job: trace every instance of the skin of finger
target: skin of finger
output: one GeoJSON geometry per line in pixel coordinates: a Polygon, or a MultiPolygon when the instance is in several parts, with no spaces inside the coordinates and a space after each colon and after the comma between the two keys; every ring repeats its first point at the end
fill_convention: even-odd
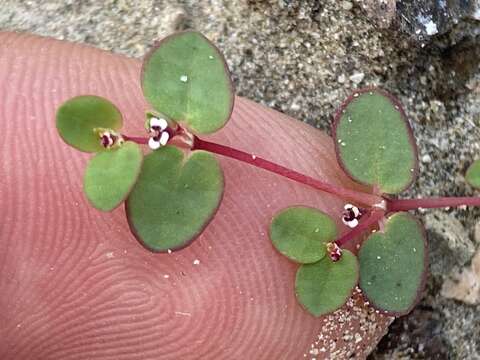
{"type": "MultiPolygon", "coordinates": [[[[139,82],[141,62],[83,46],[20,34],[0,33],[0,122],[2,129],[0,148],[0,204],[3,213],[0,231],[0,359],[41,359],[223,359],[294,359],[309,356],[327,358],[355,353],[355,358],[364,358],[385,331],[391,319],[376,313],[365,304],[358,293],[339,312],[320,318],[311,317],[297,302],[294,293],[294,280],[297,267],[275,251],[268,238],[268,226],[273,214],[290,205],[312,206],[333,215],[341,228],[339,216],[344,203],[335,198],[230,159],[220,158],[226,183],[224,199],[215,217],[205,231],[190,247],[172,254],[153,254],[141,247],[129,231],[123,207],[106,214],[89,207],[82,191],[82,175],[89,155],[74,150],[61,141],[54,126],[55,109],[65,100],[76,95],[91,94],[106,97],[116,104],[124,115],[125,133],[143,136],[143,115],[148,106],[143,99],[139,82]]],[[[232,119],[224,129],[209,138],[256,154],[329,182],[353,186],[336,165],[331,139],[311,127],[237,97],[232,119]]]]}

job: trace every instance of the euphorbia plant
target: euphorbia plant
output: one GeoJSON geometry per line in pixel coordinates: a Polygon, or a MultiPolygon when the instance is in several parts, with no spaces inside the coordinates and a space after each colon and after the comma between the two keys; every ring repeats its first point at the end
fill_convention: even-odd
{"type": "Polygon", "coordinates": [[[57,128],[65,142],[82,151],[97,153],[89,162],[84,176],[84,190],[90,203],[100,210],[111,211],[125,201],[127,218],[132,232],[142,245],[155,252],[170,252],[186,246],[200,234],[213,217],[222,199],[224,184],[222,169],[213,153],[226,156],[263,169],[344,199],[345,211],[338,215],[348,228],[339,237],[335,220],[318,210],[297,205],[287,208],[275,216],[270,227],[270,237],[275,248],[293,261],[301,264],[296,277],[296,292],[298,300],[311,314],[318,316],[334,311],[343,305],[358,284],[375,308],[394,314],[405,314],[413,307],[424,284],[427,252],[423,227],[407,210],[462,205],[480,205],[480,198],[447,198],[400,200],[392,197],[407,188],[414,180],[417,173],[417,152],[412,132],[400,104],[390,95],[380,89],[367,89],[356,92],[344,103],[335,118],[333,131],[338,162],[349,177],[363,185],[363,191],[344,188],[310,177],[247,152],[204,140],[200,136],[220,130],[229,119],[233,108],[234,95],[228,69],[220,52],[201,34],[189,31],[171,35],[160,42],[145,59],[141,77],[143,92],[152,109],[146,113],[144,122],[148,137],[133,137],[121,132],[122,116],[116,107],[107,100],[96,96],[79,96],[65,102],[57,111],[57,128]],[[366,236],[357,254],[343,248],[346,244],[366,236]],[[151,151],[145,156],[141,145],[147,146],[151,151]]]}

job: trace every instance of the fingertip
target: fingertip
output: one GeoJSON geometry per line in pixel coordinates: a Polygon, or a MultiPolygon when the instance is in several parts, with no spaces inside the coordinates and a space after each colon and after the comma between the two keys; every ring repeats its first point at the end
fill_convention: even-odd
{"type": "MultiPolygon", "coordinates": [[[[0,261],[9,277],[0,290],[6,309],[17,309],[8,316],[5,337],[11,348],[3,351],[17,358],[27,358],[31,354],[74,358],[83,352],[99,359],[128,356],[195,358],[202,354],[216,358],[231,357],[259,358],[300,357],[310,350],[309,346],[336,344],[336,339],[350,326],[366,326],[361,334],[367,334],[370,343],[376,341],[389,322],[379,316],[367,321],[369,315],[361,299],[320,322],[304,312],[294,299],[293,280],[296,267],[275,252],[266,234],[271,215],[285,206],[299,204],[314,206],[334,215],[343,207],[339,200],[231,160],[221,158],[227,186],[224,201],[216,217],[194,244],[172,256],[152,254],[141,248],[129,233],[123,210],[101,215],[89,207],[81,192],[81,180],[86,158],[61,142],[54,125],[54,113],[59,104],[73,96],[91,94],[108,98],[119,107],[125,118],[125,131],[132,135],[143,134],[144,113],[147,108],[140,86],[140,62],[90,47],[22,34],[2,33],[0,39],[0,99],[5,99],[0,118],[6,136],[1,146],[0,159],[6,170],[6,196],[0,196],[9,214],[2,223],[2,251],[0,261]],[[28,138],[20,136],[25,130],[24,119],[32,120],[28,138]],[[20,323],[26,324],[20,330],[15,327],[20,323]],[[318,335],[330,335],[320,341],[318,335]],[[322,326],[335,328],[327,332],[322,326]]],[[[231,121],[212,138],[316,177],[338,183],[349,183],[336,164],[331,139],[324,134],[288,117],[238,97],[231,121]]],[[[338,346],[345,350],[350,344],[339,341],[338,346]]]]}

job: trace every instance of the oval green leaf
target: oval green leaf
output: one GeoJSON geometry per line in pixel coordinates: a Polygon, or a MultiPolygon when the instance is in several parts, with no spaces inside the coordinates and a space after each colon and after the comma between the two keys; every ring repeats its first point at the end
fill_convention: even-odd
{"type": "Polygon", "coordinates": [[[315,316],[321,316],[332,312],[343,306],[350,296],[358,281],[358,265],[357,258],[350,251],[343,249],[341,259],[334,263],[329,257],[325,257],[317,263],[302,265],[297,272],[295,286],[297,299],[308,312],[315,316]]]}
{"type": "Polygon", "coordinates": [[[211,133],[223,127],[230,117],[233,108],[234,98],[233,89],[228,68],[222,55],[212,43],[198,32],[187,31],[171,35],[162,40],[146,57],[142,71],[142,85],[145,98],[158,111],[166,115],[173,120],[182,124],[193,132],[200,134],[211,133]]]}
{"type": "Polygon", "coordinates": [[[270,238],[273,244],[278,251],[290,259],[300,263],[310,263],[317,262],[325,256],[326,252],[326,243],[335,240],[337,233],[336,226],[332,219],[327,215],[313,208],[299,206],[288,208],[280,212],[274,217],[270,226],[270,238]]]}
{"type": "Polygon", "coordinates": [[[130,142],[126,142],[118,148],[99,153],[91,159],[87,166],[84,178],[84,191],[90,203],[96,208],[103,211],[111,211],[127,198],[137,179],[140,173],[143,156],[141,149],[136,143],[130,142]]]}
{"type": "Polygon", "coordinates": [[[471,164],[466,173],[465,178],[468,183],[473,187],[478,188],[480,188],[480,160],[476,160],[471,164]]]}
{"type": "Polygon", "coordinates": [[[402,315],[407,313],[412,309],[423,289],[426,269],[426,242],[423,227],[413,216],[407,213],[396,213],[388,218],[384,233],[373,233],[363,244],[359,252],[360,272],[360,287],[374,307],[394,315],[402,315]]]}
{"type": "Polygon", "coordinates": [[[336,116],[333,129],[336,151],[339,162],[350,177],[361,183],[373,186],[383,193],[396,194],[409,187],[416,175],[418,165],[416,144],[408,121],[398,101],[388,94],[380,90],[367,89],[353,94],[342,106],[336,116]]]}
{"type": "Polygon", "coordinates": [[[148,154],[145,158],[139,178],[126,202],[127,215],[130,227],[135,236],[144,246],[153,251],[162,252],[179,249],[187,245],[198,236],[213,217],[221,201],[223,193],[224,184],[222,171],[216,158],[210,153],[203,151],[194,151],[186,158],[181,150],[171,145],[148,154]]]}
{"type": "Polygon", "coordinates": [[[98,152],[106,150],[101,144],[99,136],[95,129],[106,129],[117,130],[121,128],[122,124],[122,116],[119,110],[109,101],[101,97],[88,95],[75,97],[63,103],[57,111],[56,118],[56,123],[57,129],[60,135],[65,142],[78,150],[86,152],[98,152]]]}

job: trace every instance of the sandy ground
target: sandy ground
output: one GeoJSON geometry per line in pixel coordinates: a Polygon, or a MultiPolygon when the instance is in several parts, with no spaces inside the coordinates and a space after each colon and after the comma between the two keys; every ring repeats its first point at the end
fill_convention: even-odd
{"type": "MultiPolygon", "coordinates": [[[[480,53],[480,23],[474,15],[463,18],[449,18],[454,25],[445,26],[438,14],[430,18],[426,10],[421,17],[409,13],[413,9],[399,1],[395,12],[395,1],[385,0],[343,1],[281,0],[275,1],[189,0],[179,1],[148,0],[64,1],[57,0],[35,1],[0,0],[0,29],[25,31],[88,44],[134,57],[141,57],[155,40],[175,30],[193,28],[202,32],[219,46],[226,56],[234,78],[237,93],[328,131],[334,110],[353,89],[371,85],[381,86],[396,95],[405,106],[418,141],[421,175],[407,196],[472,195],[473,190],[465,185],[463,174],[473,159],[479,157],[480,135],[480,72],[478,64],[480,53]]],[[[397,320],[374,354],[371,359],[480,359],[480,317],[479,294],[467,294],[461,287],[473,288],[480,283],[480,275],[470,268],[470,262],[480,243],[480,232],[475,230],[480,209],[450,209],[420,212],[419,216],[427,228],[431,249],[428,291],[419,306],[408,316],[397,320]]]]}

